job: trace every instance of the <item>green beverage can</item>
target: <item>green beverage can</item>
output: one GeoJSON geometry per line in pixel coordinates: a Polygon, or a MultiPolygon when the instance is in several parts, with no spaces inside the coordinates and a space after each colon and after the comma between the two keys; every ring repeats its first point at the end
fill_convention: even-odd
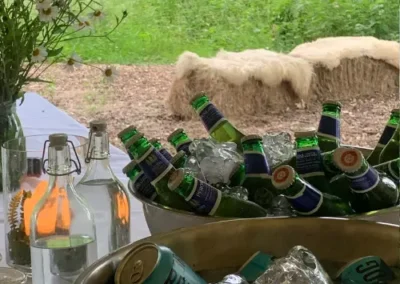
{"type": "Polygon", "coordinates": [[[355,260],[349,263],[340,269],[336,275],[336,279],[340,281],[340,283],[345,284],[382,284],[394,280],[395,277],[393,272],[381,258],[376,256],[367,256],[355,260]]]}
{"type": "Polygon", "coordinates": [[[147,242],[133,248],[123,259],[117,268],[114,279],[116,284],[160,284],[164,283],[169,284],[207,284],[207,282],[198,275],[183,261],[172,251],[166,247],[157,245],[153,243],[147,242]]]}

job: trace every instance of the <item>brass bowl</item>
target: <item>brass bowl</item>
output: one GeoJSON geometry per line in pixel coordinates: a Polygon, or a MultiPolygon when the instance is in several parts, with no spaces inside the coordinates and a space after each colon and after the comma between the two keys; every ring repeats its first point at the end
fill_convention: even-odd
{"type": "Polygon", "coordinates": [[[329,274],[333,275],[345,264],[360,257],[371,255],[380,256],[390,267],[400,267],[399,250],[400,231],[398,225],[371,222],[360,220],[350,220],[342,218],[255,218],[251,219],[240,219],[207,224],[195,227],[182,229],[149,237],[126,246],[111,254],[100,259],[83,272],[75,283],[80,284],[109,284],[114,283],[113,279],[116,268],[121,259],[134,247],[144,242],[152,242],[169,247],[189,265],[208,281],[218,281],[225,275],[236,271],[254,252],[261,251],[280,257],[285,256],[289,249],[297,245],[302,245],[311,250],[316,256],[329,274]]]}

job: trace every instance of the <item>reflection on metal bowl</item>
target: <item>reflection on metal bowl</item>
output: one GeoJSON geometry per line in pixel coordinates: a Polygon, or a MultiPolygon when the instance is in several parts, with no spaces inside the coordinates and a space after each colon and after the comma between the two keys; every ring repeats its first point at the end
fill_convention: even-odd
{"type": "Polygon", "coordinates": [[[370,222],[359,220],[351,220],[340,218],[258,218],[254,219],[243,219],[218,222],[190,228],[182,229],[149,237],[124,247],[113,253],[97,261],[82,273],[75,283],[80,284],[113,284],[115,270],[119,262],[131,249],[144,242],[152,242],[169,247],[190,266],[208,281],[213,283],[221,279],[224,275],[235,272],[254,252],[261,251],[280,257],[286,255],[289,249],[297,245],[302,245],[311,250],[319,260],[329,274],[334,275],[342,266],[351,261],[364,256],[373,255],[381,257],[389,266],[400,267],[399,250],[398,244],[400,237],[399,226],[395,225],[370,222]]]}

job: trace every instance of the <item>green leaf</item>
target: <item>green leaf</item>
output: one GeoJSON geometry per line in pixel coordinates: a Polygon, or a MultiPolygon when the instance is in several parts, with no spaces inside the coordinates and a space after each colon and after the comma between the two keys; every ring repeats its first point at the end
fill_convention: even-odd
{"type": "Polygon", "coordinates": [[[51,81],[49,81],[38,78],[27,78],[26,81],[28,82],[32,82],[47,83],[54,83],[51,81]]]}
{"type": "Polygon", "coordinates": [[[52,50],[47,50],[48,53],[48,57],[54,57],[60,54],[62,51],[64,47],[60,47],[60,48],[52,50]]]}

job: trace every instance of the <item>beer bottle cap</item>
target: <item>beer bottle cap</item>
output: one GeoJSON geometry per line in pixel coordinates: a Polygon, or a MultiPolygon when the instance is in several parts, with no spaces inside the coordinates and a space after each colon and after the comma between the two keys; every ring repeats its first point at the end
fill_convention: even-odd
{"type": "Polygon", "coordinates": [[[291,166],[287,165],[282,165],[275,170],[272,175],[272,183],[275,188],[279,190],[283,190],[288,188],[293,182],[295,178],[296,173],[294,169],[291,166]]]}
{"type": "Polygon", "coordinates": [[[316,131],[315,129],[311,129],[307,130],[304,130],[298,131],[294,133],[295,138],[311,137],[315,136],[317,132],[316,131]]]}
{"type": "Polygon", "coordinates": [[[181,158],[187,154],[182,150],[181,150],[176,154],[175,155],[171,160],[170,163],[173,164],[181,158]]]}
{"type": "Polygon", "coordinates": [[[100,131],[98,132],[105,131],[106,131],[107,127],[107,123],[103,120],[94,120],[90,122],[90,130],[94,132],[100,131]]]}
{"type": "Polygon", "coordinates": [[[202,91],[203,92],[200,92],[197,94],[190,100],[190,104],[191,104],[196,100],[201,97],[206,96],[206,92],[202,91]]]}
{"type": "Polygon", "coordinates": [[[357,171],[362,165],[363,161],[363,157],[362,153],[358,150],[354,148],[348,147],[341,147],[334,150],[333,157],[333,161],[336,166],[343,171],[349,173],[357,171]]]}
{"type": "Polygon", "coordinates": [[[247,142],[245,141],[256,140],[262,140],[262,137],[258,135],[249,135],[242,137],[241,142],[242,143],[247,142]]]}
{"type": "Polygon", "coordinates": [[[68,138],[67,134],[63,133],[57,133],[49,135],[50,147],[55,147],[66,146],[68,138]]]}
{"type": "Polygon", "coordinates": [[[340,107],[341,109],[342,105],[340,101],[332,100],[327,100],[323,102],[323,105],[328,104],[336,105],[340,107]]]}
{"type": "Polygon", "coordinates": [[[133,170],[134,168],[138,166],[136,161],[134,160],[133,160],[125,166],[122,170],[123,173],[126,174],[133,170]]]}
{"type": "Polygon", "coordinates": [[[399,114],[400,113],[400,109],[398,108],[394,109],[390,112],[393,114],[399,114]]]}
{"type": "Polygon", "coordinates": [[[168,184],[168,188],[172,191],[174,191],[182,182],[184,178],[184,174],[185,176],[183,169],[178,169],[172,173],[169,179],[168,184]]]}
{"type": "Polygon", "coordinates": [[[175,130],[167,137],[167,141],[171,142],[172,138],[176,135],[180,133],[184,132],[183,128],[179,128],[175,130]]]}
{"type": "Polygon", "coordinates": [[[127,127],[118,133],[117,136],[120,138],[124,136],[124,135],[133,130],[137,130],[137,127],[133,125],[131,125],[127,127]]]}
{"type": "Polygon", "coordinates": [[[139,132],[136,134],[127,141],[125,145],[126,149],[128,149],[135,143],[140,139],[145,136],[144,135],[144,134],[140,132],[139,132]]]}

